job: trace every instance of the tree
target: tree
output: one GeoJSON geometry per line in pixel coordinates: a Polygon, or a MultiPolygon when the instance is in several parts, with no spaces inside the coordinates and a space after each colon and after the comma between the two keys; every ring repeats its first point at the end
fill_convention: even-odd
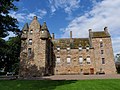
{"type": "Polygon", "coordinates": [[[0,37],[2,37],[2,38],[7,36],[8,34],[9,36],[8,31],[11,31],[15,33],[15,34],[19,34],[19,31],[21,30],[19,30],[17,25],[18,23],[17,19],[14,18],[9,15],[9,13],[11,10],[16,11],[17,9],[17,7],[12,3],[15,1],[20,1],[18,0],[0,0],[0,37]]]}
{"type": "Polygon", "coordinates": [[[1,58],[0,56],[1,59],[0,60],[0,68],[3,69],[4,67],[6,73],[7,72],[14,72],[18,73],[19,63],[19,59],[20,53],[21,43],[20,36],[15,36],[17,37],[12,37],[7,41],[1,40],[3,41],[1,41],[4,47],[1,47],[0,50],[1,48],[0,53],[1,58]]]}

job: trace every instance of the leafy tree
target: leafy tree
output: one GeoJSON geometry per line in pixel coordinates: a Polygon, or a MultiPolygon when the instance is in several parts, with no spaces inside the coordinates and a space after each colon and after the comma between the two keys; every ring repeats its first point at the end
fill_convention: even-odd
{"type": "Polygon", "coordinates": [[[11,31],[15,33],[15,34],[19,34],[19,30],[17,25],[18,23],[17,19],[14,18],[9,15],[9,13],[11,10],[16,11],[17,9],[17,7],[12,3],[15,1],[20,1],[18,0],[0,0],[0,37],[2,37],[2,38],[7,36],[8,34],[9,36],[8,31],[11,31]]]}
{"type": "Polygon", "coordinates": [[[7,42],[7,45],[9,49],[7,51],[7,59],[8,57],[7,61],[8,59],[7,63],[7,67],[6,70],[8,67],[8,71],[11,71],[18,72],[17,68],[19,67],[19,61],[20,51],[21,45],[20,47],[21,43],[20,41],[21,41],[19,36],[16,37],[14,37],[10,38],[7,42]]]}
{"type": "Polygon", "coordinates": [[[19,41],[21,41],[19,36],[15,36],[17,37],[12,37],[7,41],[6,42],[3,40],[2,40],[4,45],[3,46],[5,47],[0,48],[2,52],[3,53],[0,53],[2,57],[0,57],[1,59],[0,64],[0,68],[5,68],[6,73],[7,72],[12,72],[10,71],[18,73],[19,62],[20,50],[21,45],[20,47],[21,43],[20,45],[21,42],[19,41]]]}

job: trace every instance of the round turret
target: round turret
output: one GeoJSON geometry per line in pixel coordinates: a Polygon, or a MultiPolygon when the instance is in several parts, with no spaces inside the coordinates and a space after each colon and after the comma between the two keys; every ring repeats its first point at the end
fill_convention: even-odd
{"type": "Polygon", "coordinates": [[[51,36],[50,35],[46,24],[45,21],[41,28],[40,34],[40,38],[43,39],[47,39],[51,36]]]}

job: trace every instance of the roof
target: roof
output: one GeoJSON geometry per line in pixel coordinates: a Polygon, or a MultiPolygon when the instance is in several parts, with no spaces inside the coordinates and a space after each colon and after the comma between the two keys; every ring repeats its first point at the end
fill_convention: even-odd
{"type": "Polygon", "coordinates": [[[70,46],[70,48],[75,49],[79,47],[79,46],[83,46],[81,47],[84,48],[89,45],[90,47],[89,39],[87,38],[75,38],[69,39],[71,38],[66,38],[64,39],[58,39],[52,40],[54,47],[60,46],[59,47],[63,49],[64,49],[70,46]]]}
{"type": "Polygon", "coordinates": [[[28,23],[26,23],[23,28],[22,31],[24,30],[28,30],[29,26],[28,27],[28,23]]]}
{"type": "Polygon", "coordinates": [[[110,35],[104,31],[101,31],[97,32],[91,32],[91,37],[94,38],[99,38],[110,37],[110,35]]]}
{"type": "Polygon", "coordinates": [[[44,22],[41,29],[49,30],[48,29],[46,23],[47,22],[44,22]]]}

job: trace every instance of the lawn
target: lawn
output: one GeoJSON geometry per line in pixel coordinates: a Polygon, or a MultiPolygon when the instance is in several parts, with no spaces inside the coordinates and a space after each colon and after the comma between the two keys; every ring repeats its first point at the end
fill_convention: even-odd
{"type": "Polygon", "coordinates": [[[48,80],[0,80],[0,90],[120,90],[120,79],[108,79],[104,80],[67,80],[69,81],[65,80],[62,81],[58,80],[54,81],[48,80]]]}

